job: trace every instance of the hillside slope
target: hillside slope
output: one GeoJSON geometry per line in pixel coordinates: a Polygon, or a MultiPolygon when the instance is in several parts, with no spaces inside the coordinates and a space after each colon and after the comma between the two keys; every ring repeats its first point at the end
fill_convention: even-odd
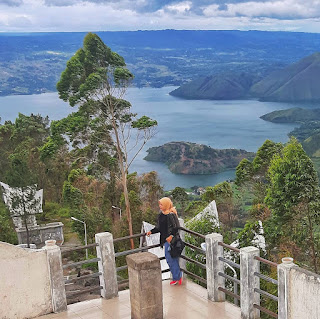
{"type": "Polygon", "coordinates": [[[184,98],[189,99],[203,99],[222,100],[241,99],[247,97],[247,94],[251,86],[260,79],[256,76],[241,72],[242,73],[229,73],[219,74],[215,76],[210,76],[197,79],[181,86],[170,93],[170,95],[184,98]]]}
{"type": "Polygon", "coordinates": [[[320,53],[318,52],[295,63],[290,65],[283,69],[272,73],[268,76],[252,86],[250,90],[251,95],[265,101],[284,101],[288,102],[311,101],[320,101],[320,53]]]}
{"type": "Polygon", "coordinates": [[[320,121],[320,109],[306,109],[300,108],[296,107],[298,108],[292,108],[284,110],[279,110],[271,112],[261,116],[260,118],[266,121],[277,123],[297,123],[313,121],[320,121]]]}

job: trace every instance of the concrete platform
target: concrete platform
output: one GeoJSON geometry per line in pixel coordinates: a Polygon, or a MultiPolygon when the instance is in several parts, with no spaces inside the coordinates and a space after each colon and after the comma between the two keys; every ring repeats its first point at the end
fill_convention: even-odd
{"type": "MultiPolygon", "coordinates": [[[[228,302],[216,303],[207,300],[207,293],[206,289],[186,279],[181,286],[170,286],[168,281],[163,281],[163,293],[164,319],[197,319],[204,318],[227,319],[241,319],[240,308],[228,302]]],[[[106,300],[101,298],[77,303],[68,306],[67,312],[56,314],[49,314],[37,318],[46,319],[131,319],[130,302],[129,290],[119,292],[119,297],[110,300],[106,300]]]]}

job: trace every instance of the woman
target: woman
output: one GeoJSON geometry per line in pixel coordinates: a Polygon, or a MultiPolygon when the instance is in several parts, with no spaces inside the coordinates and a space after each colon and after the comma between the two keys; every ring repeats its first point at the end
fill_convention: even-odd
{"type": "Polygon", "coordinates": [[[182,275],[179,264],[179,257],[172,258],[170,254],[170,243],[175,235],[177,234],[179,225],[177,218],[177,212],[172,202],[169,197],[165,197],[159,200],[159,207],[161,211],[158,217],[158,222],[156,227],[146,233],[147,237],[152,234],[160,232],[160,245],[165,248],[165,257],[171,271],[173,280],[170,283],[170,285],[182,284],[182,275]]]}

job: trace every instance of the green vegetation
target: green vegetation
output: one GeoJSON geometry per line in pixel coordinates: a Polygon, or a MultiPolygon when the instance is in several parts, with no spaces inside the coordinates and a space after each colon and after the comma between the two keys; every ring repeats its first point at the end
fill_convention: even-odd
{"type": "Polygon", "coordinates": [[[262,119],[273,122],[278,123],[299,123],[302,125],[300,127],[296,128],[291,132],[290,131],[289,136],[293,136],[297,138],[301,143],[305,151],[312,159],[319,176],[320,174],[320,169],[318,163],[318,159],[320,156],[320,109],[311,109],[293,108],[289,108],[291,109],[275,111],[261,116],[262,119]]]}
{"type": "MultiPolygon", "coordinates": [[[[126,215],[129,229],[129,234],[133,236],[133,230],[128,187],[127,183],[128,171],[132,162],[142,148],[152,136],[152,129],[158,123],[146,116],[137,119],[135,114],[131,113],[131,103],[122,99],[133,76],[126,67],[124,59],[105,45],[97,35],[90,33],[84,39],[83,45],[67,63],[66,69],[62,72],[60,80],[57,84],[59,97],[73,106],[79,106],[79,110],[71,114],[67,120],[58,125],[61,131],[53,133],[45,148],[42,149],[44,156],[49,153],[55,143],[54,150],[58,149],[63,138],[63,134],[68,134],[74,145],[82,139],[85,132],[90,134],[91,143],[86,146],[92,148],[94,143],[105,158],[106,162],[100,161],[98,170],[107,171],[113,164],[119,167],[120,175],[119,179],[122,184],[126,215]],[[136,141],[137,150],[130,156],[131,140],[136,141]],[[109,153],[114,154],[110,159],[109,153]]],[[[79,194],[78,189],[74,189],[71,182],[75,180],[73,176],[86,175],[84,171],[71,171],[69,178],[69,183],[65,182],[64,187],[65,198],[71,197],[77,201],[71,205],[83,205],[83,199],[79,194]]],[[[91,210],[91,216],[92,222],[97,221],[98,211],[91,210]]],[[[100,220],[101,227],[106,226],[111,222],[106,220],[100,220]]],[[[91,197],[96,204],[100,199],[91,197]]]]}
{"type": "MultiPolygon", "coordinates": [[[[86,221],[88,234],[88,242],[94,242],[94,236],[97,232],[110,231],[117,237],[140,232],[142,219],[153,223],[158,212],[157,201],[163,192],[156,173],[152,172],[138,176],[134,174],[128,175],[130,164],[142,147],[152,135],[152,127],[157,123],[145,116],[138,118],[130,112],[131,104],[121,98],[132,75],[125,67],[124,59],[108,48],[98,36],[89,33],[84,40],[84,45],[70,60],[57,85],[60,97],[68,102],[72,106],[78,105],[77,111],[58,121],[52,121],[49,127],[49,119],[36,115],[26,116],[21,113],[14,123],[8,121],[0,126],[0,144],[2,151],[0,155],[0,180],[12,186],[24,187],[31,184],[35,184],[44,189],[44,213],[37,218],[46,222],[64,219],[67,225],[66,230],[78,232],[79,239],[83,239],[83,229],[81,224],[73,223],[70,229],[70,216],[86,221]],[[135,138],[134,132],[137,133],[140,144],[133,154],[127,151],[128,144],[127,133],[135,138]],[[112,206],[119,207],[128,213],[120,219],[118,210],[113,210],[112,206]]],[[[0,208],[3,232],[2,238],[14,243],[16,240],[11,219],[6,210],[0,208]]],[[[128,248],[127,243],[122,245],[128,248]]],[[[70,236],[67,232],[66,239],[70,236]]]]}
{"type": "Polygon", "coordinates": [[[251,191],[255,196],[250,214],[252,219],[248,222],[263,220],[266,240],[268,247],[267,252],[270,258],[277,258],[284,255],[291,255],[299,262],[309,265],[314,271],[318,270],[318,252],[320,241],[318,226],[319,221],[317,210],[320,204],[318,178],[312,162],[296,139],[292,138],[286,146],[268,141],[258,150],[256,158],[252,161],[238,166],[236,173],[236,182],[239,186],[251,191]],[[276,252],[276,256],[271,255],[271,251],[276,252]],[[306,245],[312,249],[307,249],[306,245]]]}

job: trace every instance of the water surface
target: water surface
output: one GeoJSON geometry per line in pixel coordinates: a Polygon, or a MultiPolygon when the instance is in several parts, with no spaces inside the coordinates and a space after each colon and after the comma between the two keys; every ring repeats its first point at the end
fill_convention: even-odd
{"type": "MultiPolygon", "coordinates": [[[[285,103],[263,102],[252,100],[217,101],[201,100],[185,100],[170,96],[169,92],[175,87],[165,87],[163,88],[129,88],[126,98],[131,102],[134,111],[141,115],[145,114],[158,121],[157,133],[153,139],[149,141],[146,148],[137,157],[131,168],[131,172],[136,171],[140,174],[154,170],[158,172],[162,185],[167,189],[171,189],[177,186],[185,187],[214,185],[225,180],[234,178],[234,170],[229,170],[218,174],[208,175],[183,175],[171,173],[164,163],[148,162],[142,159],[146,156],[147,147],[158,146],[171,141],[186,141],[209,145],[214,148],[222,149],[227,148],[236,148],[255,152],[267,138],[277,142],[285,142],[289,140],[287,135],[297,125],[293,124],[277,124],[264,121],[258,118],[262,115],[275,110],[291,108],[292,104],[285,103]]],[[[31,113],[46,115],[52,120],[60,119],[75,110],[59,99],[57,93],[46,93],[38,95],[27,95],[0,97],[0,115],[2,123],[6,120],[14,120],[20,112],[27,115],[31,113]]],[[[293,105],[295,106],[314,107],[302,105],[293,105]]]]}

